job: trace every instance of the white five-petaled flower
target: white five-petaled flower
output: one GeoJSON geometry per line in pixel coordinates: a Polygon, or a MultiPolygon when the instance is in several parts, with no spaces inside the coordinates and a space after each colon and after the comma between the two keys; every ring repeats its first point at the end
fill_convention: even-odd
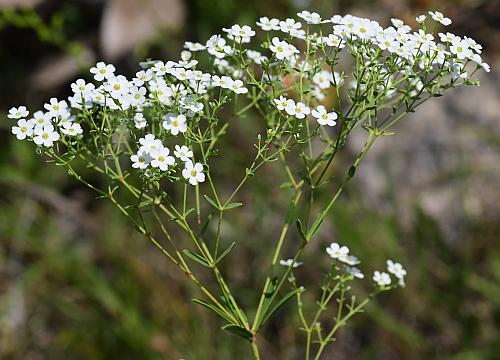
{"type": "Polygon", "coordinates": [[[355,267],[346,265],[345,267],[344,265],[344,271],[349,274],[355,278],[363,279],[364,278],[364,274],[361,271],[361,270],[355,267]]]}
{"type": "Polygon", "coordinates": [[[9,111],[8,118],[14,119],[18,119],[27,117],[29,114],[29,110],[28,112],[26,106],[21,106],[17,108],[16,107],[12,107],[9,111]]]}
{"type": "Polygon", "coordinates": [[[164,120],[162,124],[165,129],[171,132],[172,135],[177,135],[179,132],[182,133],[186,132],[187,128],[185,115],[181,114],[168,113],[168,114],[164,116],[164,120]]]}
{"type": "Polygon", "coordinates": [[[167,170],[169,166],[173,165],[175,163],[175,159],[174,157],[169,155],[170,152],[168,148],[164,147],[159,150],[153,153],[152,155],[151,166],[154,167],[158,168],[163,171],[167,170]]]}
{"type": "Polygon", "coordinates": [[[406,270],[403,267],[400,263],[396,263],[391,260],[387,260],[386,263],[388,272],[394,275],[399,281],[400,286],[404,287],[405,286],[404,279],[407,274],[406,270]]]}
{"type": "Polygon", "coordinates": [[[135,168],[144,169],[148,167],[151,162],[152,158],[148,152],[144,149],[139,149],[138,153],[131,156],[130,158],[132,162],[132,167],[135,168]]]}
{"type": "Polygon", "coordinates": [[[205,175],[203,172],[203,167],[201,163],[197,163],[195,164],[190,160],[189,160],[185,162],[185,167],[182,172],[183,177],[188,180],[191,185],[197,185],[197,184],[205,181],[205,175]]]}
{"type": "Polygon", "coordinates": [[[190,160],[191,157],[192,159],[193,153],[188,147],[184,145],[180,146],[179,145],[175,145],[174,155],[181,160],[185,162],[190,160]]]}
{"type": "Polygon", "coordinates": [[[84,79],[79,79],[75,81],[75,82],[71,84],[71,88],[74,93],[77,94],[86,98],[90,98],[91,92],[95,89],[95,85],[91,83],[85,83],[84,79]]]}
{"type": "Polygon", "coordinates": [[[261,17],[257,23],[256,23],[261,29],[265,31],[278,30],[280,29],[279,23],[280,23],[279,19],[273,18],[269,19],[268,17],[261,17]]]}
{"type": "Polygon", "coordinates": [[[373,281],[379,286],[383,287],[387,286],[391,284],[391,279],[389,274],[385,272],[383,272],[375,271],[373,275],[373,281]]]}
{"type": "Polygon", "coordinates": [[[59,101],[57,98],[51,98],[49,102],[49,103],[44,104],[44,108],[47,110],[49,115],[53,117],[63,117],[67,115],[68,113],[68,106],[66,101],[64,100],[59,101]]]}
{"type": "Polygon", "coordinates": [[[83,133],[83,129],[82,129],[80,124],[69,121],[67,121],[62,125],[61,130],[61,132],[67,135],[71,136],[75,136],[83,133]]]}
{"type": "Polygon", "coordinates": [[[40,127],[35,127],[33,132],[34,136],[33,141],[38,145],[43,145],[47,147],[51,147],[55,141],[59,140],[60,136],[58,132],[54,128],[51,124],[40,127]]]}
{"type": "Polygon", "coordinates": [[[287,107],[286,105],[285,110],[289,116],[294,116],[299,119],[303,119],[307,115],[310,113],[310,110],[304,103],[300,102],[295,103],[293,100],[289,99],[288,101],[287,99],[287,107]]]}
{"type": "Polygon", "coordinates": [[[285,110],[286,106],[287,108],[287,103],[288,99],[282,96],[281,95],[279,99],[274,99],[274,101],[279,111],[280,110],[285,110]]]}
{"type": "Polygon", "coordinates": [[[134,115],[134,124],[137,129],[141,129],[146,127],[147,126],[147,122],[143,114],[139,112],[134,115]]]}
{"type": "Polygon", "coordinates": [[[98,62],[94,68],[93,66],[90,70],[91,73],[94,74],[94,79],[97,81],[102,81],[105,79],[109,79],[113,77],[114,77],[114,75],[115,67],[111,64],[106,64],[103,62],[98,62]]]}
{"type": "Polygon", "coordinates": [[[33,118],[29,120],[32,125],[36,127],[36,126],[40,126],[43,127],[43,126],[52,124],[52,118],[50,114],[49,113],[45,113],[42,111],[38,111],[33,114],[33,118]]]}
{"type": "Polygon", "coordinates": [[[334,259],[338,259],[340,261],[344,262],[347,258],[349,251],[348,247],[339,245],[338,243],[331,243],[326,249],[326,251],[330,257],[334,259]]]}
{"type": "Polygon", "coordinates": [[[163,145],[160,139],[156,139],[154,135],[152,134],[146,134],[144,138],[140,138],[139,140],[139,144],[141,145],[140,149],[152,155],[153,154],[157,151],[161,150],[163,147],[163,145]]]}
{"type": "Polygon", "coordinates": [[[447,26],[451,24],[452,22],[450,18],[444,17],[444,16],[441,12],[435,11],[436,12],[428,11],[429,15],[433,18],[432,19],[440,23],[445,26],[447,26]]]}
{"type": "Polygon", "coordinates": [[[426,15],[421,15],[417,17],[416,16],[416,21],[421,24],[425,22],[426,18],[426,15]]]}
{"type": "Polygon", "coordinates": [[[13,126],[11,130],[14,135],[16,135],[17,139],[22,140],[29,136],[33,135],[33,124],[25,119],[19,119],[17,123],[17,126],[13,126]]]}
{"type": "Polygon", "coordinates": [[[274,54],[277,59],[282,60],[289,57],[298,52],[298,51],[294,46],[290,44],[285,41],[281,41],[278,37],[274,37],[271,42],[269,48],[274,54]]]}
{"type": "Polygon", "coordinates": [[[297,14],[297,16],[303,19],[309,24],[317,24],[321,23],[322,20],[320,15],[318,13],[314,12],[311,13],[311,12],[305,10],[297,14]]]}
{"type": "Polygon", "coordinates": [[[299,30],[302,26],[303,25],[299,22],[296,22],[295,20],[291,18],[288,18],[284,21],[280,21],[279,23],[281,32],[290,33],[294,31],[299,30]]]}
{"type": "Polygon", "coordinates": [[[228,37],[238,43],[248,43],[250,42],[250,38],[254,36],[256,32],[252,30],[250,26],[246,25],[242,26],[236,24],[231,27],[232,28],[226,29],[228,28],[223,28],[223,29],[227,34],[228,32],[228,37]]]}
{"type": "Polygon", "coordinates": [[[319,105],[315,110],[312,110],[312,116],[317,119],[318,124],[323,125],[334,126],[336,125],[336,121],[335,121],[338,117],[337,113],[333,112],[327,112],[325,107],[323,105],[319,105]]]}
{"type": "Polygon", "coordinates": [[[239,94],[244,94],[248,92],[248,90],[247,88],[243,86],[243,82],[240,80],[234,80],[230,88],[234,93],[239,94]]]}
{"type": "Polygon", "coordinates": [[[293,259],[288,259],[284,260],[280,260],[280,265],[288,267],[291,267],[293,263],[293,268],[296,268],[302,265],[302,262],[296,261],[295,260],[295,263],[293,259]]]}

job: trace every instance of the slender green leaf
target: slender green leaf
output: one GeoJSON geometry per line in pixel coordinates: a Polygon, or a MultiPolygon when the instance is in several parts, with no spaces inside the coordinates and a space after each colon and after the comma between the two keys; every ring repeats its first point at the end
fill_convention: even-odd
{"type": "Polygon", "coordinates": [[[248,340],[252,340],[253,339],[253,335],[251,332],[244,328],[234,324],[229,324],[224,326],[221,328],[230,332],[235,335],[242,337],[248,340]]]}
{"type": "Polygon", "coordinates": [[[205,258],[204,258],[200,255],[196,253],[192,252],[188,250],[183,250],[183,251],[188,257],[202,265],[208,267],[210,267],[210,265],[205,258]]]}
{"type": "Polygon", "coordinates": [[[227,205],[223,208],[225,209],[228,210],[226,209],[231,209],[239,207],[243,205],[242,203],[231,203],[227,205]]]}
{"type": "Polygon", "coordinates": [[[232,322],[235,320],[223,311],[223,310],[216,306],[208,303],[199,299],[193,299],[193,303],[194,302],[205,307],[214,312],[221,317],[230,322],[232,322]]]}
{"type": "Polygon", "coordinates": [[[220,206],[212,199],[210,197],[206,195],[204,195],[205,199],[213,206],[217,209],[220,210],[220,206]]]}
{"type": "Polygon", "coordinates": [[[236,242],[232,242],[230,246],[216,259],[215,264],[219,263],[232,249],[236,242]]]}

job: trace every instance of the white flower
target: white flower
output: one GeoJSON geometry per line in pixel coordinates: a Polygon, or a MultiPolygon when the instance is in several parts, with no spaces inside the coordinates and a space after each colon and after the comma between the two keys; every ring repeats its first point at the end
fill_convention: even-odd
{"type": "Polygon", "coordinates": [[[102,81],[105,79],[109,79],[113,77],[114,77],[114,75],[115,67],[111,64],[107,65],[103,62],[98,62],[94,68],[93,66],[90,70],[91,73],[94,74],[94,79],[97,81],[102,81]]]}
{"type": "Polygon", "coordinates": [[[185,115],[181,114],[177,115],[173,113],[168,113],[168,114],[164,116],[164,120],[162,124],[165,129],[171,132],[172,135],[177,135],[179,132],[182,133],[186,132],[187,128],[185,115]]]}
{"type": "Polygon", "coordinates": [[[328,37],[324,37],[321,39],[323,43],[327,45],[327,46],[334,47],[341,49],[344,48],[345,44],[345,42],[338,36],[334,34],[329,34],[328,37]]]}
{"type": "Polygon", "coordinates": [[[29,115],[29,110],[28,112],[26,106],[21,106],[17,108],[13,107],[9,110],[8,118],[14,119],[18,119],[26,117],[29,115]]]}
{"type": "MultiPolygon", "coordinates": [[[[282,96],[281,95],[279,99],[274,99],[274,101],[279,111],[280,110],[285,110],[285,109],[287,106],[288,99],[282,96]]],[[[292,101],[293,103],[293,100],[292,101]]]]}
{"type": "Polygon", "coordinates": [[[131,80],[134,84],[134,85],[139,87],[143,85],[145,83],[149,81],[153,78],[153,74],[154,74],[152,69],[148,69],[146,70],[142,70],[136,73],[136,77],[131,80]]]}
{"type": "Polygon", "coordinates": [[[68,121],[64,123],[61,128],[61,132],[67,135],[71,136],[75,136],[83,133],[83,131],[80,124],[69,121],[68,121]]]}
{"type": "MultiPolygon", "coordinates": [[[[301,102],[297,102],[294,107],[293,111],[291,111],[296,118],[301,119],[305,118],[306,115],[310,114],[310,108],[305,105],[305,104],[301,102]]],[[[288,111],[290,110],[285,109],[291,116],[292,114],[288,111]]]]}
{"type": "Polygon", "coordinates": [[[446,17],[441,13],[437,11],[435,12],[429,11],[429,15],[433,18],[432,19],[440,23],[445,26],[447,26],[451,24],[452,23],[451,19],[450,19],[446,17]]]}
{"type": "Polygon", "coordinates": [[[451,53],[456,55],[458,59],[464,59],[472,56],[473,54],[469,47],[468,43],[466,41],[462,40],[458,37],[456,38],[455,38],[450,47],[450,51],[451,53]]]}
{"type": "Polygon", "coordinates": [[[174,156],[169,156],[170,152],[168,148],[164,147],[159,150],[155,152],[152,156],[151,166],[154,167],[158,168],[163,171],[166,171],[171,164],[172,166],[175,162],[174,156]]]}
{"type": "Polygon", "coordinates": [[[166,74],[167,73],[171,73],[172,69],[177,65],[175,62],[171,61],[167,61],[166,65],[163,61],[161,61],[157,61],[151,69],[157,76],[162,76],[166,74]]]}
{"type": "Polygon", "coordinates": [[[216,75],[213,75],[212,78],[212,84],[213,86],[217,86],[223,88],[229,89],[232,87],[234,80],[227,76],[224,76],[220,77],[216,75]]]}
{"type": "Polygon", "coordinates": [[[407,272],[400,263],[396,263],[391,260],[386,261],[388,272],[392,274],[397,278],[398,278],[400,286],[404,287],[405,286],[404,279],[407,274],[407,272]]]}
{"type": "Polygon", "coordinates": [[[263,62],[267,60],[267,57],[262,55],[259,51],[250,50],[249,48],[246,53],[247,57],[254,62],[259,65],[263,62]]]}
{"type": "Polygon", "coordinates": [[[353,266],[359,264],[360,262],[360,261],[356,256],[352,255],[347,255],[344,260],[342,261],[349,265],[353,266]]]}
{"type": "Polygon", "coordinates": [[[147,151],[143,149],[139,149],[138,153],[131,156],[130,158],[132,162],[132,167],[135,168],[144,169],[148,167],[151,162],[152,159],[150,155],[147,151]]]}
{"type": "Polygon", "coordinates": [[[336,120],[338,116],[335,112],[332,112],[328,113],[323,105],[319,105],[315,110],[312,110],[312,116],[317,119],[318,124],[322,125],[335,126],[336,124],[336,120]]]}
{"type": "Polygon", "coordinates": [[[146,127],[147,126],[147,122],[142,113],[136,113],[134,117],[134,124],[137,129],[141,129],[146,127]]]}
{"type": "Polygon", "coordinates": [[[206,46],[207,50],[209,54],[214,56],[219,59],[226,57],[226,55],[231,54],[233,53],[231,46],[227,45],[226,44],[226,40],[218,35],[214,35],[207,41],[206,46]]]}
{"type": "Polygon", "coordinates": [[[295,30],[299,30],[302,26],[303,25],[299,22],[296,22],[295,20],[291,18],[288,18],[284,21],[280,21],[279,23],[281,32],[290,33],[295,30]]]}
{"type": "Polygon", "coordinates": [[[141,144],[140,150],[142,150],[152,155],[153,154],[158,151],[160,151],[163,147],[162,143],[160,139],[156,139],[154,135],[152,134],[146,134],[144,138],[140,138],[139,141],[140,146],[141,144]]]}
{"type": "Polygon", "coordinates": [[[186,146],[185,145],[179,146],[180,145],[175,145],[174,155],[181,160],[185,162],[191,160],[189,159],[193,157],[193,152],[186,146]]]}
{"type": "Polygon", "coordinates": [[[373,280],[377,285],[382,287],[387,286],[391,284],[391,279],[389,275],[385,272],[383,272],[375,271],[373,275],[373,280]]]}
{"type": "Polygon", "coordinates": [[[280,265],[288,267],[291,267],[293,263],[293,268],[296,268],[303,264],[301,263],[303,262],[295,261],[295,263],[293,259],[289,259],[285,260],[280,260],[280,265]]]}
{"type": "Polygon", "coordinates": [[[247,25],[242,26],[235,24],[237,25],[233,25],[230,29],[223,28],[223,32],[224,31],[229,34],[228,37],[238,43],[248,43],[250,42],[250,38],[254,36],[255,35],[255,31],[254,31],[247,25]]]}
{"type": "Polygon", "coordinates": [[[185,162],[185,167],[182,172],[183,177],[188,180],[191,185],[196,185],[201,182],[205,182],[205,175],[203,172],[203,168],[202,164],[198,163],[197,163],[193,165],[192,161],[189,160],[185,162]]]}
{"type": "Polygon", "coordinates": [[[308,11],[305,10],[297,14],[297,16],[303,19],[309,24],[317,24],[321,23],[322,20],[320,15],[318,13],[312,12],[312,13],[308,11]]]}
{"type": "Polygon", "coordinates": [[[205,50],[206,48],[205,46],[199,43],[195,42],[185,42],[184,45],[184,47],[190,51],[194,52],[199,51],[205,50]]]}
{"type": "Polygon", "coordinates": [[[328,255],[334,259],[337,259],[343,262],[345,261],[348,255],[349,251],[349,249],[345,246],[341,246],[337,243],[331,243],[329,247],[326,248],[326,253],[327,251],[328,255]]]}
{"type": "Polygon", "coordinates": [[[33,124],[25,119],[19,119],[17,123],[17,126],[13,126],[11,130],[14,135],[16,135],[17,139],[22,140],[26,138],[27,136],[31,136],[33,133],[33,124]]]}
{"type": "Polygon", "coordinates": [[[67,115],[68,113],[68,106],[66,101],[64,100],[58,101],[58,99],[56,98],[51,98],[49,102],[49,103],[44,104],[44,109],[48,110],[48,114],[53,117],[63,117],[67,115]]]}
{"type": "Polygon", "coordinates": [[[277,59],[282,60],[291,56],[296,53],[298,53],[298,50],[292,45],[291,45],[285,41],[281,41],[278,37],[274,37],[270,46],[269,45],[269,49],[273,52],[277,59]]]}
{"type": "Polygon", "coordinates": [[[34,126],[40,126],[42,127],[46,125],[51,125],[52,123],[52,118],[49,113],[45,113],[42,111],[38,111],[33,114],[33,118],[28,121],[34,126]]]}
{"type": "Polygon", "coordinates": [[[247,88],[243,86],[243,82],[240,80],[234,80],[232,84],[231,85],[230,89],[237,94],[244,94],[248,92],[248,90],[247,88]]]}
{"type": "Polygon", "coordinates": [[[333,77],[332,73],[326,70],[322,70],[314,75],[312,80],[316,85],[322,89],[327,89],[333,81],[333,77]]]}
{"type": "Polygon", "coordinates": [[[364,278],[364,274],[361,271],[361,270],[355,267],[348,266],[344,266],[344,271],[349,274],[355,278],[363,279],[364,278]]]}
{"type": "Polygon", "coordinates": [[[422,23],[424,23],[426,19],[426,15],[421,15],[417,17],[416,16],[416,21],[421,24],[422,23]]]}
{"type": "Polygon", "coordinates": [[[275,30],[279,30],[280,28],[279,23],[281,22],[277,19],[275,18],[268,19],[270,18],[265,17],[261,17],[257,23],[256,23],[262,30],[267,31],[275,30]]]}
{"type": "Polygon", "coordinates": [[[193,78],[192,71],[190,70],[186,70],[185,68],[179,67],[181,68],[176,68],[171,71],[171,74],[181,81],[189,80],[193,78]]]}
{"type": "Polygon", "coordinates": [[[90,98],[90,95],[95,88],[95,85],[91,83],[86,83],[83,79],[79,79],[74,82],[71,84],[71,88],[74,93],[87,98],[90,98]]]}
{"type": "Polygon", "coordinates": [[[52,125],[46,125],[42,127],[35,127],[34,132],[35,137],[34,135],[33,141],[38,145],[43,145],[47,147],[51,147],[55,141],[59,140],[60,136],[57,132],[52,125]]]}

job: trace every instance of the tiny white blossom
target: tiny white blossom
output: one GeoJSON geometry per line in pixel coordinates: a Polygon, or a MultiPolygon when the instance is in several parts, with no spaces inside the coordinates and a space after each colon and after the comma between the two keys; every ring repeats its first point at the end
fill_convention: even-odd
{"type": "Polygon", "coordinates": [[[16,107],[12,107],[9,111],[8,118],[14,119],[18,119],[27,117],[29,114],[29,110],[28,112],[26,106],[21,106],[17,108],[16,107]]]}
{"type": "Polygon", "coordinates": [[[202,164],[198,163],[194,164],[189,160],[185,162],[185,167],[182,172],[183,177],[188,180],[191,185],[196,185],[201,182],[205,182],[205,175],[203,172],[203,168],[202,164]]]}
{"type": "Polygon", "coordinates": [[[379,286],[383,287],[387,286],[391,284],[391,280],[390,275],[385,272],[383,272],[375,271],[373,275],[373,281],[379,286]]]}
{"type": "Polygon", "coordinates": [[[114,75],[115,68],[112,64],[108,64],[108,65],[103,62],[98,62],[94,68],[93,66],[90,70],[91,73],[94,74],[94,79],[97,81],[102,81],[105,79],[109,79],[115,76],[114,75]]]}
{"type": "Polygon", "coordinates": [[[280,24],[280,29],[281,31],[286,33],[290,33],[295,30],[299,30],[302,26],[303,25],[299,22],[296,22],[295,20],[291,18],[288,18],[284,21],[280,21],[279,26],[280,24]]]}
{"type": "MultiPolygon", "coordinates": [[[[274,99],[274,101],[279,111],[280,110],[285,110],[286,106],[287,108],[287,103],[288,99],[282,96],[281,95],[279,99],[274,99]]],[[[292,101],[293,103],[293,100],[292,101]]]]}
{"type": "Polygon", "coordinates": [[[404,287],[405,286],[404,279],[407,274],[407,272],[400,263],[396,263],[391,260],[386,261],[388,272],[394,275],[399,281],[400,286],[404,287]]]}
{"type": "Polygon", "coordinates": [[[132,155],[130,158],[132,162],[132,167],[135,168],[144,169],[148,167],[151,162],[152,158],[151,157],[147,151],[143,149],[140,149],[137,154],[132,155]]]}
{"type": "Polygon", "coordinates": [[[452,23],[451,19],[450,19],[446,17],[441,13],[437,11],[435,12],[429,11],[429,15],[433,18],[432,19],[440,23],[445,26],[447,26],[451,24],[452,23]]]}
{"type": "Polygon", "coordinates": [[[14,135],[16,135],[17,139],[22,140],[26,138],[28,136],[32,136],[33,134],[33,124],[25,119],[19,119],[17,122],[17,126],[13,126],[11,130],[14,135]]]}
{"type": "Polygon", "coordinates": [[[303,19],[309,24],[317,24],[321,23],[322,20],[320,15],[318,13],[312,12],[312,13],[308,11],[305,10],[297,14],[297,16],[303,19]]]}
{"type": "Polygon", "coordinates": [[[143,114],[141,113],[136,113],[134,116],[134,124],[137,129],[141,129],[146,127],[147,126],[147,122],[143,114]]]}
{"type": "Polygon", "coordinates": [[[243,82],[240,80],[234,80],[232,84],[231,85],[230,89],[237,94],[244,94],[248,92],[248,90],[247,88],[243,86],[243,82]]]}
{"type": "Polygon", "coordinates": [[[157,151],[161,150],[163,147],[162,143],[160,139],[156,139],[154,135],[152,134],[146,134],[144,137],[139,139],[139,144],[141,145],[140,149],[150,154],[154,154],[157,151]]]}
{"type": "Polygon", "coordinates": [[[67,135],[71,136],[75,136],[83,133],[83,131],[80,124],[69,121],[68,121],[64,123],[61,128],[61,132],[67,135]]]}
{"type": "Polygon", "coordinates": [[[152,154],[151,166],[154,167],[158,168],[163,171],[167,170],[169,166],[174,165],[175,161],[174,157],[169,155],[170,152],[168,148],[164,147],[152,154]]]}
{"type": "Polygon", "coordinates": [[[295,261],[295,263],[293,259],[288,259],[284,260],[280,260],[280,265],[288,267],[292,266],[293,263],[293,268],[296,268],[303,264],[301,263],[303,262],[295,261]]]}
{"type": "Polygon", "coordinates": [[[186,119],[185,115],[181,114],[177,115],[173,113],[168,113],[168,114],[164,116],[164,120],[162,124],[165,129],[171,132],[172,135],[177,135],[180,133],[178,132],[183,133],[187,131],[186,119]]]}
{"type": "Polygon", "coordinates": [[[38,111],[33,114],[33,118],[29,120],[32,125],[35,126],[40,126],[42,127],[46,125],[51,125],[52,123],[52,118],[50,114],[49,113],[45,113],[42,111],[38,111]]]}
{"type": "Polygon", "coordinates": [[[59,101],[57,98],[51,98],[48,103],[44,104],[44,108],[47,110],[49,115],[53,117],[63,117],[67,115],[68,111],[68,106],[66,101],[64,100],[59,101]]]}
{"type": "Polygon", "coordinates": [[[90,98],[91,92],[95,89],[95,85],[91,83],[87,83],[82,79],[78,79],[73,83],[71,84],[71,88],[74,93],[79,95],[82,96],[90,98]]]}
{"type": "Polygon", "coordinates": [[[327,112],[325,107],[323,105],[319,105],[315,110],[312,110],[312,116],[317,119],[318,124],[322,125],[335,126],[336,124],[336,120],[338,116],[335,112],[327,112]]]}
{"type": "Polygon", "coordinates": [[[343,262],[345,261],[348,255],[349,251],[348,247],[344,246],[341,246],[337,243],[331,243],[326,249],[326,251],[330,257],[334,258],[332,259],[337,259],[343,262]]]}
{"type": "Polygon", "coordinates": [[[52,125],[46,125],[42,127],[35,127],[34,132],[34,136],[33,141],[38,145],[43,145],[47,147],[51,147],[55,141],[59,140],[60,136],[58,132],[56,131],[52,125]]]}
{"type": "Polygon", "coordinates": [[[349,274],[353,276],[355,278],[363,279],[364,278],[364,274],[361,271],[361,270],[355,267],[349,266],[344,266],[344,271],[349,274]]]}
{"type": "Polygon", "coordinates": [[[193,157],[193,152],[186,146],[185,145],[179,146],[180,145],[175,145],[174,155],[181,160],[185,162],[191,160],[189,159],[193,157]]]}
{"type": "Polygon", "coordinates": [[[426,15],[421,15],[417,17],[416,16],[416,21],[421,24],[422,23],[424,23],[426,19],[426,15]]]}
{"type": "Polygon", "coordinates": [[[269,49],[273,52],[277,59],[282,60],[291,56],[296,53],[298,53],[298,51],[294,46],[290,44],[285,41],[281,41],[278,37],[274,37],[271,42],[269,49]]]}
{"type": "Polygon", "coordinates": [[[279,23],[281,22],[277,19],[275,18],[268,19],[270,18],[265,17],[261,17],[257,23],[256,23],[262,30],[267,31],[275,30],[279,30],[280,28],[279,23]]]}

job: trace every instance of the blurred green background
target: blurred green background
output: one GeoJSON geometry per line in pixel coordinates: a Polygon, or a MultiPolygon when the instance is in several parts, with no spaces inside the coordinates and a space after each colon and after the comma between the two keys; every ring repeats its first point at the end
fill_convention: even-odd
{"type": "MultiPolygon", "coordinates": [[[[347,13],[374,18],[385,25],[390,17],[399,17],[413,25],[415,16],[429,9],[440,10],[453,20],[452,32],[473,37],[484,46],[485,58],[492,66],[492,73],[480,76],[482,87],[453,90],[448,96],[430,101],[400,126],[394,136],[380,140],[333,211],[322,237],[305,255],[297,276],[306,287],[319,279],[326,268],[324,245],[334,240],[347,245],[363,260],[365,270],[380,268],[389,256],[408,267],[407,287],[381,296],[342,331],[324,359],[500,359],[500,113],[500,81],[498,73],[500,34],[500,1],[379,0],[375,1],[269,0],[238,1],[220,0],[0,0],[0,184],[3,190],[0,194],[0,359],[233,359],[237,353],[243,360],[250,357],[248,346],[238,338],[214,330],[222,324],[189,300],[198,294],[173,267],[122,218],[120,213],[35,153],[31,143],[17,141],[10,133],[11,121],[4,116],[10,107],[25,104],[34,111],[50,96],[67,97],[70,83],[80,76],[89,79],[87,69],[98,60],[115,63],[119,73],[130,75],[137,71],[137,62],[143,59],[177,59],[183,41],[202,41],[233,23],[252,25],[260,16],[286,18],[305,8],[328,16],[347,13]]],[[[261,271],[269,261],[270,244],[286,210],[280,198],[272,199],[264,181],[275,183],[272,172],[250,186],[240,200],[249,205],[246,211],[223,229],[239,240],[232,259],[223,266],[246,304],[253,305],[263,282],[261,271]]],[[[264,359],[301,359],[304,338],[294,330],[293,303],[275,318],[262,336],[264,359]]],[[[246,119],[224,146],[233,149],[219,172],[229,189],[251,154],[240,154],[252,144],[246,131],[252,131],[251,119],[246,119]]],[[[370,289],[368,280],[355,291],[362,293],[370,289]]],[[[357,141],[354,137],[350,149],[355,152],[357,141]]],[[[339,160],[349,162],[349,151],[339,160]]]]}

